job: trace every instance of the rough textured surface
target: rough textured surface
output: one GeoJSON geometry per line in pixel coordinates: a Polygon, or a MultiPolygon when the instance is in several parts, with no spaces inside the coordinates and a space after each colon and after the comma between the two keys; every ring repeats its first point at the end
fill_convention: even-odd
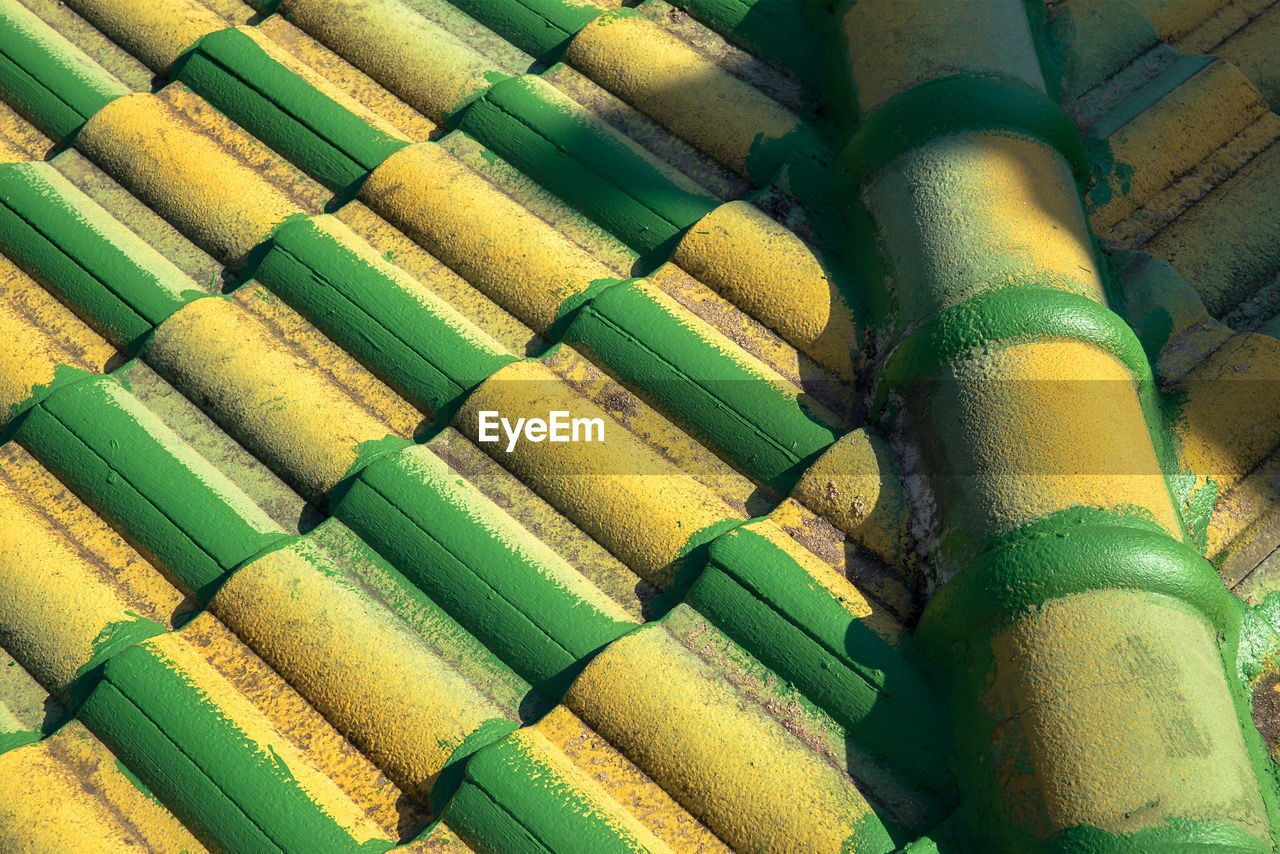
{"type": "Polygon", "coordinates": [[[1278,5],[1260,0],[861,1],[832,9],[786,0],[311,1],[0,2],[0,682],[0,848],[42,851],[762,852],[1275,850],[1280,662],[1280,479],[1276,107],[1278,5]],[[583,421],[591,441],[563,442],[533,425],[560,412],[583,421]],[[482,412],[526,425],[490,436],[482,412]]]}

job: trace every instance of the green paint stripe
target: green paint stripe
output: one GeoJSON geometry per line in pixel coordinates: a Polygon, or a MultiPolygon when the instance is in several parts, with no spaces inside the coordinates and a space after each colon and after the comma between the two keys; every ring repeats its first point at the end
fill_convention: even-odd
{"type": "Polygon", "coordinates": [[[153,555],[181,581],[194,591],[209,591],[222,578],[223,570],[216,561],[181,531],[165,514],[110,468],[102,458],[41,406],[30,410],[16,433],[17,440],[87,504],[123,529],[131,540],[153,555]]]}
{"type": "Polygon", "coordinates": [[[519,726],[513,721],[501,718],[487,719],[464,738],[450,755],[432,787],[429,796],[429,807],[433,813],[438,814],[464,783],[468,764],[472,756],[482,749],[514,732],[519,726]]]}
{"type": "Polygon", "coordinates": [[[16,3],[9,3],[0,8],[0,94],[21,113],[56,140],[60,141],[73,132],[86,120],[112,100],[129,92],[126,87],[36,16],[16,3]]]}
{"type": "Polygon", "coordinates": [[[1125,322],[1107,307],[1078,294],[1041,286],[1027,285],[990,290],[930,317],[896,347],[886,363],[883,383],[889,387],[924,379],[947,362],[971,350],[999,342],[1011,344],[1064,339],[1091,343],[1117,358],[1131,371],[1141,397],[1150,398],[1154,390],[1150,366],[1139,339],[1125,322]]]}
{"type": "Polygon", "coordinates": [[[516,357],[482,346],[464,327],[465,319],[428,304],[421,297],[405,290],[387,271],[374,266],[318,226],[312,218],[291,219],[276,231],[271,247],[255,274],[317,327],[408,398],[435,411],[446,409],[498,370],[516,357]]]}
{"type": "Polygon", "coordinates": [[[1020,81],[1003,78],[959,76],[925,83],[894,96],[861,124],[837,161],[836,174],[853,185],[844,194],[851,198],[858,197],[857,188],[903,153],[947,133],[1000,129],[1018,131],[1040,138],[1057,149],[1071,165],[1078,181],[1083,183],[1089,176],[1089,166],[1078,130],[1064,110],[1039,91],[1020,81]]]}
{"type": "Polygon", "coordinates": [[[1251,835],[1236,824],[1226,821],[1196,821],[1179,818],[1169,818],[1164,826],[1143,829],[1132,834],[1114,834],[1095,827],[1081,825],[1063,829],[1054,835],[1045,849],[1057,852],[1090,852],[1094,854],[1134,854],[1138,852],[1166,852],[1170,854],[1268,854],[1275,851],[1274,844],[1251,835]]]}
{"type": "MultiPolygon", "coordinates": [[[[0,96],[21,115],[54,140],[64,139],[76,131],[86,119],[7,55],[4,44],[0,42],[0,96]]],[[[6,35],[0,30],[0,36],[6,35]]]]}
{"type": "Polygon", "coordinates": [[[268,53],[242,31],[230,28],[207,35],[180,62],[176,76],[245,128],[332,189],[344,190],[409,142],[382,131],[328,97],[268,53]]]}
{"type": "Polygon", "coordinates": [[[112,622],[103,627],[93,644],[91,657],[77,671],[77,679],[87,678],[96,682],[94,671],[123,650],[167,632],[165,627],[155,621],[143,618],[112,622]]]}
{"type": "Polygon", "coordinates": [[[230,503],[231,496],[218,495],[214,487],[184,463],[163,440],[178,444],[182,441],[170,433],[166,438],[151,431],[158,425],[145,425],[139,418],[146,410],[129,397],[124,404],[110,391],[120,385],[112,377],[101,377],[62,389],[45,400],[42,406],[111,466],[113,470],[174,520],[175,524],[227,571],[278,540],[286,539],[283,532],[264,533],[255,529],[230,503]]]}
{"type": "Polygon", "coordinates": [[[1024,285],[990,290],[933,316],[904,339],[890,355],[875,392],[874,410],[883,408],[889,389],[924,379],[948,361],[975,349],[989,347],[998,342],[1008,345],[1063,339],[1091,343],[1120,360],[1129,370],[1135,382],[1140,403],[1161,468],[1166,472],[1178,471],[1173,449],[1166,436],[1161,403],[1142,343],[1132,329],[1115,312],[1089,298],[1076,294],[1042,286],[1024,285]]]}
{"type": "Polygon", "coordinates": [[[795,685],[808,700],[829,713],[868,754],[880,757],[910,783],[906,786],[923,802],[917,806],[931,814],[945,814],[955,799],[936,734],[945,732],[945,721],[929,713],[942,705],[939,697],[929,697],[930,702],[913,706],[908,703],[916,698],[899,696],[899,687],[892,676],[862,667],[851,668],[751,591],[713,565],[705,570],[686,598],[688,603],[780,677],[795,685]]]}
{"type": "Polygon", "coordinates": [[[530,535],[479,522],[484,506],[470,512],[436,490],[428,480],[404,471],[393,457],[367,468],[332,510],[338,517],[520,676],[535,684],[551,680],[580,659],[624,633],[631,625],[614,621],[552,582],[550,568],[541,566],[513,545],[512,535],[530,535]]]}
{"type": "Polygon", "coordinates": [[[1215,570],[1195,549],[1160,532],[1119,519],[1105,526],[1089,520],[1078,524],[1051,519],[1036,529],[985,553],[963,569],[935,594],[923,613],[915,637],[922,648],[944,649],[979,631],[992,632],[1024,612],[1048,600],[1100,589],[1136,590],[1173,597],[1195,607],[1218,632],[1227,649],[1237,646],[1241,623],[1240,604],[1224,587],[1215,570]]]}
{"type": "Polygon", "coordinates": [[[283,851],[309,852],[378,851],[390,849],[389,843],[372,840],[360,846],[304,791],[282,759],[264,745],[253,742],[201,686],[187,681],[190,677],[168,666],[154,650],[135,645],[111,659],[104,668],[104,678],[154,723],[158,729],[192,761],[202,773],[283,851]]]}
{"type": "Polygon", "coordinates": [[[323,549],[324,559],[313,564],[318,571],[337,577],[342,585],[354,585],[402,623],[472,684],[485,686],[485,694],[509,716],[539,714],[546,709],[527,681],[523,679],[377,552],[338,519],[331,517],[304,536],[304,540],[323,549]]]}
{"type": "Polygon", "coordinates": [[[917,783],[949,800],[954,798],[951,782],[944,772],[945,759],[934,734],[947,731],[938,692],[927,682],[922,664],[907,635],[892,645],[858,620],[777,546],[750,530],[738,529],[718,537],[710,546],[708,566],[688,594],[687,601],[729,636],[845,726],[851,736],[917,783]]]}
{"type": "MultiPolygon", "coordinates": [[[[69,256],[64,253],[28,221],[5,204],[6,199],[0,198],[0,246],[5,254],[20,267],[43,283],[117,348],[125,350],[151,331],[152,326],[130,306],[69,256]]],[[[0,185],[5,184],[6,171],[0,169],[0,185]]],[[[7,192],[7,188],[0,188],[0,192],[7,192]]]]}
{"type": "Polygon", "coordinates": [[[224,850],[256,854],[277,854],[281,849],[272,842],[155,724],[112,684],[104,682],[94,689],[79,710],[78,717],[130,768],[179,820],[188,825],[202,838],[215,840],[224,850]]]}
{"type": "Polygon", "coordinates": [[[506,854],[558,854],[541,842],[511,814],[500,806],[481,788],[473,784],[464,783],[450,802],[443,816],[450,828],[473,848],[481,852],[502,852],[506,854]]]}
{"type": "Polygon", "coordinates": [[[459,488],[451,494],[443,492],[438,481],[407,469],[403,455],[367,469],[362,480],[396,506],[422,530],[430,535],[496,592],[533,621],[577,659],[622,635],[632,625],[607,618],[589,602],[577,598],[552,581],[559,567],[545,564],[519,544],[522,538],[531,544],[538,543],[532,534],[511,520],[477,491],[441,463],[442,474],[459,488]]]}
{"type": "Polygon", "coordinates": [[[583,306],[566,329],[564,340],[587,353],[628,386],[641,390],[656,406],[752,478],[787,493],[807,464],[843,434],[839,428],[819,422],[802,401],[761,381],[758,375],[726,353],[717,349],[685,323],[654,301],[636,281],[605,289],[583,306]]]}
{"type": "Polygon", "coordinates": [[[823,36],[811,25],[803,0],[686,0],[680,6],[691,15],[732,42],[741,46],[781,70],[793,72],[810,92],[818,93],[823,86],[825,46],[823,36]]]}
{"type": "Polygon", "coordinates": [[[536,58],[549,61],[555,58],[568,40],[603,11],[589,4],[570,0],[451,0],[452,4],[517,47],[536,58]]]}
{"type": "Polygon", "coordinates": [[[180,286],[193,283],[160,257],[145,257],[146,248],[126,245],[127,234],[121,225],[44,163],[0,164],[0,246],[14,261],[82,313],[116,345],[125,348],[201,293],[192,287],[179,291],[180,286]]]}
{"type": "Polygon", "coordinates": [[[167,446],[181,441],[158,422],[150,423],[141,404],[122,402],[118,381],[111,377],[98,377],[59,389],[28,415],[16,437],[83,498],[121,526],[189,586],[202,595],[225,572],[285,537],[285,533],[259,531],[235,509],[231,495],[222,494],[167,446]]]}
{"type": "Polygon", "coordinates": [[[466,782],[479,788],[548,848],[558,852],[581,851],[627,854],[645,850],[638,839],[621,828],[606,821],[598,806],[569,780],[550,773],[543,764],[533,760],[519,741],[509,737],[478,752],[468,764],[466,782]]]}
{"type": "Polygon", "coordinates": [[[9,731],[0,733],[0,754],[40,741],[46,735],[39,731],[9,731]]]}
{"type": "Polygon", "coordinates": [[[656,253],[717,206],[715,199],[685,190],[607,125],[535,77],[509,79],[490,88],[464,114],[460,128],[644,255],[656,253]]]}
{"type": "Polygon", "coordinates": [[[363,537],[471,633],[529,681],[537,683],[550,678],[572,664],[575,657],[511,602],[497,593],[464,561],[385,496],[364,482],[356,482],[334,513],[363,537]]]}

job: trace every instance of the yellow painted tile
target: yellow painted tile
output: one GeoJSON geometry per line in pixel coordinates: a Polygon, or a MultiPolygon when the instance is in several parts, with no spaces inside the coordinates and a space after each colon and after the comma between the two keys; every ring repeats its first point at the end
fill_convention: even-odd
{"type": "Polygon", "coordinates": [[[945,488],[956,490],[958,524],[973,536],[1002,534],[1054,512],[1078,506],[1143,513],[1181,540],[1185,534],[1157,459],[1139,403],[1133,378],[1115,357],[1091,344],[1073,341],[1045,342],[1018,345],[954,360],[936,378],[924,417],[941,428],[947,450],[945,488]]]}
{"type": "Polygon", "coordinates": [[[427,648],[422,639],[354,583],[344,582],[317,568],[324,558],[303,542],[269,553],[236,572],[214,597],[211,608],[406,791],[423,801],[454,748],[484,721],[505,716],[495,703],[427,648]]]}
{"type": "Polygon", "coordinates": [[[512,353],[521,353],[539,349],[540,338],[531,329],[412,240],[404,233],[359,202],[350,202],[333,215],[359,236],[363,238],[386,259],[413,277],[512,353]]]}
{"type": "Polygon", "coordinates": [[[993,785],[1001,785],[1012,820],[1033,838],[1047,840],[1063,828],[1091,824],[1115,835],[1168,827],[1171,821],[1228,822],[1258,839],[1267,837],[1268,819],[1223,670],[1214,631],[1200,614],[1171,598],[1138,591],[1100,590],[1050,601],[1027,612],[990,642],[994,660],[983,691],[975,698],[990,729],[973,735],[1004,747],[986,755],[993,785]]]}
{"type": "Polygon", "coordinates": [[[489,85],[488,74],[494,70],[490,62],[454,36],[398,0],[284,0],[277,11],[436,123],[489,85]]]}
{"type": "Polygon", "coordinates": [[[100,373],[116,354],[116,350],[8,259],[0,255],[0,423],[6,419],[10,407],[30,398],[33,386],[47,384],[54,378],[54,370],[59,364],[100,373]]]}
{"type": "Polygon", "coordinates": [[[874,179],[868,191],[884,240],[892,246],[901,323],[907,326],[937,310],[954,306],[976,295],[1002,287],[1027,285],[1062,289],[1105,304],[1105,292],[1075,181],[1063,155],[1041,139],[1008,131],[963,131],[942,136],[901,156],[874,179]]]}
{"type": "Polygon", "coordinates": [[[851,780],[798,740],[759,707],[745,701],[725,679],[692,654],[658,624],[633,632],[610,645],[588,665],[566,694],[565,705],[622,752],[735,851],[838,851],[871,809],[851,780]]]}
{"type": "Polygon", "coordinates": [[[532,747],[536,733],[536,747],[561,754],[563,763],[571,763],[578,771],[577,779],[584,788],[597,790],[627,811],[664,845],[674,852],[729,852],[728,848],[648,777],[565,706],[561,705],[554,709],[533,727],[521,731],[516,737],[530,737],[532,747]]]}
{"type": "Polygon", "coordinates": [[[748,516],[747,503],[758,488],[754,483],[607,374],[571,347],[559,347],[542,359],[543,363],[577,393],[605,411],[610,417],[660,457],[671,462],[682,472],[691,476],[728,505],[736,515],[748,516]]]}
{"type": "Polygon", "coordinates": [[[200,401],[202,408],[272,468],[283,475],[310,499],[324,494],[346,475],[356,460],[360,444],[383,439],[393,431],[364,405],[272,334],[271,330],[230,300],[214,297],[192,301],[158,327],[147,351],[147,361],[190,398],[200,401]]]}
{"type": "Polygon", "coordinates": [[[80,854],[109,851],[124,854],[199,854],[207,850],[165,808],[134,786],[109,750],[76,720],[45,740],[0,754],[0,847],[7,851],[39,852],[46,854],[80,854]]]}
{"type": "Polygon", "coordinates": [[[6,104],[0,103],[0,162],[23,162],[44,159],[54,147],[54,143],[6,104]]]}
{"type": "Polygon", "coordinates": [[[1095,228],[1104,232],[1152,198],[1160,191],[1253,123],[1268,109],[1259,91],[1231,64],[1219,61],[1200,71],[1118,130],[1108,140],[1115,163],[1134,166],[1128,194],[1117,193],[1110,202],[1094,211],[1090,218],[1095,228]]]}
{"type": "Polygon", "coordinates": [[[273,14],[255,27],[247,28],[266,36],[270,41],[294,57],[294,62],[307,68],[310,76],[324,79],[326,91],[336,90],[360,105],[363,111],[371,113],[404,137],[416,141],[425,140],[437,127],[434,123],[393,95],[382,86],[281,16],[273,14]]]}
{"type": "Polygon", "coordinates": [[[1280,59],[1276,47],[1280,42],[1280,7],[1273,5],[1249,22],[1248,26],[1235,31],[1226,41],[1213,48],[1213,53],[1236,66],[1265,93],[1273,108],[1280,107],[1280,59]]]}
{"type": "Polygon", "coordinates": [[[187,121],[155,95],[140,93],[117,99],[92,116],[77,137],[77,146],[112,176],[207,251],[226,263],[240,259],[287,217],[303,210],[252,169],[187,121]]]}
{"type": "Polygon", "coordinates": [[[614,278],[612,272],[547,224],[433,143],[421,143],[396,152],[370,175],[359,196],[370,207],[419,242],[428,251],[536,331],[546,331],[564,300],[586,289],[594,281],[614,278]]]}
{"type": "Polygon", "coordinates": [[[760,137],[777,140],[796,129],[799,117],[755,88],[739,80],[652,21],[629,12],[603,14],[581,29],[568,46],[565,60],[604,87],[742,175],[748,175],[748,161],[760,137]]]}
{"type": "Polygon", "coordinates": [[[964,74],[1012,77],[1044,92],[1044,83],[1025,8],[1019,0],[970,0],[964,3],[939,4],[931,0],[877,0],[852,4],[842,18],[842,29],[848,41],[852,75],[857,83],[857,97],[864,113],[870,114],[896,94],[928,81],[964,74]]]}
{"type": "Polygon", "coordinates": [[[398,395],[332,340],[327,338],[305,319],[261,284],[251,282],[233,291],[230,299],[265,328],[275,345],[291,352],[312,371],[321,374],[323,385],[336,387],[361,405],[374,419],[383,423],[396,435],[407,438],[419,432],[424,423],[424,414],[398,395]]]}
{"type": "MultiPolygon", "coordinates": [[[[250,133],[233,122],[182,82],[172,82],[159,91],[156,96],[179,117],[274,188],[309,213],[319,213],[332,199],[333,193],[250,133]]],[[[247,197],[244,204],[249,204],[254,197],[247,197]]]]}
{"type": "MultiPolygon", "coordinates": [[[[130,0],[67,0],[67,5],[156,72],[163,72],[186,50],[204,35],[226,28],[233,24],[195,0],[157,0],[141,3],[130,0]]],[[[245,20],[254,12],[246,6],[245,20]]]]}
{"type": "Polygon", "coordinates": [[[689,229],[681,240],[672,258],[684,269],[779,334],[782,338],[849,383],[853,379],[862,343],[849,306],[824,269],[815,252],[791,232],[745,201],[723,204],[689,229]]]}
{"type": "Polygon", "coordinates": [[[792,493],[793,497],[828,520],[839,529],[895,565],[905,559],[908,543],[910,515],[892,451],[882,439],[861,428],[847,434],[835,443],[805,471],[792,493]]]}
{"type": "Polygon", "coordinates": [[[174,613],[190,603],[155,568],[140,557],[125,541],[15,442],[0,446],[0,615],[0,627],[8,649],[38,681],[56,695],[64,691],[99,645],[110,639],[113,624],[145,618],[166,626],[174,613]]]}
{"type": "Polygon", "coordinates": [[[1181,441],[1181,461],[1189,471],[1214,480],[1223,492],[1231,489],[1280,445],[1280,340],[1262,334],[1244,333],[1231,338],[1180,382],[1182,406],[1174,428],[1181,441]]]}
{"type": "MultiPolygon", "coordinates": [[[[391,136],[405,140],[410,139],[342,87],[334,84],[327,76],[320,73],[294,53],[298,50],[315,57],[323,64],[334,66],[341,64],[348,73],[344,75],[349,86],[358,72],[279,17],[273,16],[269,19],[273,30],[281,34],[291,42],[293,50],[288,50],[266,35],[261,26],[242,26],[235,28],[254,42],[275,61],[279,62],[301,77],[307,84],[372,126],[391,136]],[[329,62],[324,62],[328,53],[329,62]]],[[[364,78],[366,85],[360,90],[368,96],[379,90],[385,96],[379,101],[385,106],[390,102],[398,102],[370,80],[364,78]]]]}
{"type": "MultiPolygon", "coordinates": [[[[1220,316],[1273,280],[1276,273],[1276,248],[1280,235],[1280,198],[1274,190],[1280,183],[1280,144],[1274,143],[1239,165],[1244,166],[1224,182],[1217,174],[1209,184],[1212,189],[1143,246],[1145,250],[1167,261],[1197,290],[1211,314],[1220,316]]],[[[1258,124],[1271,126],[1266,135],[1280,131],[1280,117],[1267,113],[1258,124]]]]}
{"type": "Polygon", "coordinates": [[[605,424],[604,442],[552,443],[520,443],[509,453],[505,444],[480,442],[480,446],[646,580],[660,587],[668,581],[668,568],[691,537],[711,525],[739,515],[691,476],[676,468],[611,419],[601,409],[575,392],[539,361],[525,360],[500,369],[473,392],[455,419],[453,426],[476,442],[480,410],[495,410],[512,421],[519,417],[545,417],[552,410],[569,411],[574,418],[602,418],[605,424]]]}

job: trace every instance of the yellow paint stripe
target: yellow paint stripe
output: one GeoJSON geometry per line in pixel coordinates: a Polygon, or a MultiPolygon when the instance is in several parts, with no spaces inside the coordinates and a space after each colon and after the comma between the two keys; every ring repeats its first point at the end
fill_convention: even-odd
{"type": "Polygon", "coordinates": [[[686,140],[743,175],[748,174],[748,160],[759,137],[778,139],[793,131],[800,122],[797,116],[753,87],[741,81],[650,20],[628,12],[603,14],[583,28],[569,44],[565,57],[570,64],[631,105],[637,107],[686,140]]]}
{"type": "Polygon", "coordinates": [[[322,374],[324,386],[336,386],[360,404],[376,420],[388,426],[390,432],[402,437],[411,437],[423,427],[424,414],[398,395],[339,346],[261,284],[250,282],[232,292],[231,300],[267,330],[274,345],[292,353],[311,370],[322,374]]]}
{"type": "MultiPolygon", "coordinates": [[[[265,35],[259,26],[238,26],[237,30],[249,38],[274,60],[281,63],[298,75],[309,85],[364,121],[390,135],[405,140],[410,139],[342,89],[334,85],[330,81],[265,35]]],[[[282,22],[276,26],[277,31],[286,27],[293,32],[302,33],[279,18],[272,19],[282,22]]],[[[324,50],[313,43],[313,50],[324,50]]]]}
{"type": "Polygon", "coordinates": [[[278,192],[309,213],[319,213],[334,197],[333,192],[306,174],[298,167],[220,112],[201,96],[179,81],[160,89],[157,96],[164,104],[198,133],[226,152],[278,192]]]}
{"type": "MultiPolygon", "coordinates": [[[[149,0],[143,3],[132,0],[68,0],[66,4],[157,73],[167,70],[177,57],[205,35],[228,27],[232,24],[196,0],[149,0]]],[[[253,10],[246,6],[244,20],[253,15],[253,10]]]]}
{"type": "Polygon", "coordinates": [[[678,244],[673,261],[846,382],[852,381],[861,359],[862,338],[855,325],[852,309],[829,276],[816,252],[794,234],[749,203],[736,200],[720,206],[689,229],[678,244]]]}
{"type": "Polygon", "coordinates": [[[537,348],[538,336],[528,327],[386,220],[357,200],[344,206],[333,215],[351,230],[369,243],[378,253],[417,280],[503,346],[508,352],[523,353],[537,348]]]}
{"type": "Polygon", "coordinates": [[[816,253],[795,235],[749,203],[736,200],[720,206],[689,229],[678,244],[673,259],[680,266],[848,383],[855,377],[855,356],[862,346],[849,305],[829,277],[816,253]]]}
{"type": "Polygon", "coordinates": [[[736,515],[747,516],[746,502],[759,489],[754,482],[735,470],[705,446],[694,439],[598,367],[570,347],[559,347],[543,358],[542,362],[578,394],[588,399],[655,453],[674,464],[682,472],[691,476],[728,505],[736,515]]]}
{"type": "Polygon", "coordinates": [[[661,457],[610,418],[601,409],[575,392],[539,361],[527,360],[509,365],[494,374],[473,392],[453,423],[458,430],[477,442],[478,412],[492,409],[513,422],[519,417],[545,417],[553,410],[567,411],[575,418],[602,418],[605,424],[603,442],[551,443],[520,442],[508,453],[506,443],[479,443],[481,447],[645,579],[660,586],[669,581],[666,570],[692,535],[722,520],[738,517],[732,509],[689,475],[661,457]]]}
{"type": "Polygon", "coordinates": [[[93,656],[95,645],[109,625],[142,617],[164,624],[183,603],[183,597],[165,578],[15,442],[0,447],[0,604],[0,631],[8,649],[38,681],[55,694],[65,690],[80,668],[93,656]]]}
{"type": "Polygon", "coordinates": [[[897,619],[914,624],[919,606],[914,594],[917,576],[913,553],[906,553],[899,561],[892,563],[886,560],[883,564],[866,556],[856,547],[857,541],[837,528],[826,518],[817,514],[793,498],[788,498],[780,503],[767,514],[767,519],[783,531],[791,540],[825,564],[840,577],[846,578],[862,592],[887,606],[897,619]]]}
{"type": "Polygon", "coordinates": [[[844,14],[840,24],[849,49],[849,67],[852,78],[857,81],[857,97],[865,115],[874,111],[895,95],[927,81],[963,74],[1012,77],[1044,92],[1044,83],[1025,8],[1019,0],[973,0],[963,3],[941,4],[928,0],[893,0],[889,2],[852,4],[844,14]]]}
{"type": "Polygon", "coordinates": [[[121,770],[114,755],[78,721],[73,721],[45,740],[0,754],[0,848],[9,851],[38,851],[44,854],[81,854],[95,851],[146,854],[196,854],[207,850],[163,807],[135,787],[121,770]]]}
{"type": "Polygon", "coordinates": [[[594,777],[601,773],[597,768],[589,772],[571,762],[537,728],[524,728],[511,735],[514,749],[531,776],[538,780],[538,785],[571,792],[560,807],[567,812],[580,812],[588,821],[605,825],[612,836],[636,854],[671,854],[671,849],[632,814],[615,801],[594,777]],[[568,799],[575,796],[580,802],[568,799]]]}
{"type": "Polygon", "coordinates": [[[23,162],[44,159],[54,146],[54,142],[45,136],[6,104],[0,102],[0,162],[23,162]]]}
{"type": "Polygon", "coordinates": [[[1142,510],[1180,540],[1184,534],[1157,459],[1130,373],[1115,357],[1090,343],[1066,341],[1024,344],[953,361],[944,370],[925,416],[948,426],[949,463],[958,471],[976,473],[963,479],[966,500],[960,516],[964,530],[1000,535],[1054,512],[1078,506],[1127,511],[1142,510]]]}
{"type": "Polygon", "coordinates": [[[874,180],[871,192],[876,215],[882,228],[892,229],[925,249],[896,259],[900,304],[919,306],[919,314],[949,307],[987,290],[1024,284],[1065,290],[1106,304],[1106,295],[1076,185],[1065,159],[1049,144],[1029,136],[995,131],[966,131],[938,138],[898,159],[874,180]]]}
{"type": "Polygon", "coordinates": [[[657,624],[629,634],[607,647],[572,685],[564,701],[583,720],[612,743],[736,851],[839,851],[857,823],[872,811],[852,781],[786,731],[761,708],[746,701],[725,679],[696,657],[657,624]]]}
{"type": "Polygon", "coordinates": [[[1212,53],[1238,67],[1247,77],[1266,90],[1273,104],[1280,95],[1277,87],[1280,82],[1280,59],[1277,55],[1276,45],[1280,43],[1280,9],[1273,4],[1244,27],[1237,29],[1223,42],[1212,47],[1212,53]]]}
{"type": "Polygon", "coordinates": [[[586,289],[593,281],[614,278],[613,272],[582,250],[544,221],[528,211],[434,143],[420,143],[396,152],[374,171],[364,185],[359,196],[370,207],[418,241],[427,250],[536,331],[546,331],[564,300],[586,289]]]}
{"type": "Polygon", "coordinates": [[[249,167],[180,116],[156,95],[137,93],[113,101],[93,116],[79,133],[76,144],[94,161],[203,248],[225,262],[240,259],[287,217],[303,210],[249,167]]]}
{"type": "Polygon", "coordinates": [[[486,720],[505,716],[494,703],[432,652],[414,632],[360,589],[316,568],[325,559],[303,541],[259,558],[232,576],[215,597],[210,607],[397,783],[422,801],[456,745],[486,720]]]}
{"type": "Polygon", "coordinates": [[[570,762],[577,772],[574,777],[583,788],[601,792],[595,798],[601,802],[607,798],[626,811],[664,846],[675,852],[729,852],[727,847],[630,761],[585,724],[564,705],[556,707],[535,726],[519,732],[515,737],[528,739],[531,747],[558,754],[555,759],[560,766],[570,762]]]}
{"type": "Polygon", "coordinates": [[[279,12],[436,123],[489,85],[485,73],[493,70],[492,64],[461,40],[398,0],[283,0],[279,12]]]}
{"type": "Polygon", "coordinates": [[[820,456],[804,473],[791,495],[860,543],[880,555],[893,566],[901,563],[908,544],[909,510],[892,457],[893,452],[881,438],[872,436],[863,428],[845,435],[820,456]]]}
{"type": "Polygon", "coordinates": [[[1268,109],[1264,98],[1241,73],[1228,62],[1216,61],[1187,80],[1114,133],[1108,140],[1115,163],[1134,166],[1127,193],[1115,193],[1108,203],[1090,214],[1091,223],[1099,232],[1105,232],[1150,200],[1171,183],[1242,132],[1268,109]]]}
{"type": "Polygon", "coordinates": [[[56,366],[64,364],[99,373],[117,351],[7,258],[0,256],[0,424],[6,419],[10,407],[31,398],[33,386],[47,384],[53,380],[56,366]]]}
{"type": "Polygon", "coordinates": [[[1179,386],[1184,393],[1179,419],[1174,424],[1174,429],[1181,441],[1181,459],[1187,470],[1215,481],[1222,492],[1231,489],[1280,446],[1280,340],[1263,334],[1243,333],[1233,337],[1186,376],[1179,386]]]}
{"type": "Polygon", "coordinates": [[[147,352],[148,361],[186,395],[202,402],[202,408],[222,424],[274,470],[282,474],[306,496],[313,499],[329,490],[352,468],[360,443],[382,439],[392,430],[300,355],[292,352],[263,325],[233,302],[214,297],[192,301],[158,327],[147,352]]]}

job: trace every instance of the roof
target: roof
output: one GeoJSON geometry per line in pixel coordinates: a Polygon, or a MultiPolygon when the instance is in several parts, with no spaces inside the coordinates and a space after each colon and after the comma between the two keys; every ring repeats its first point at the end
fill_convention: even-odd
{"type": "Polygon", "coordinates": [[[1239,0],[804,4],[790,0],[597,3],[584,0],[291,0],[247,6],[233,0],[4,0],[0,15],[0,648],[0,849],[42,851],[778,851],[1275,850],[1280,633],[1277,588],[1280,378],[1280,4],[1239,0]]]}

